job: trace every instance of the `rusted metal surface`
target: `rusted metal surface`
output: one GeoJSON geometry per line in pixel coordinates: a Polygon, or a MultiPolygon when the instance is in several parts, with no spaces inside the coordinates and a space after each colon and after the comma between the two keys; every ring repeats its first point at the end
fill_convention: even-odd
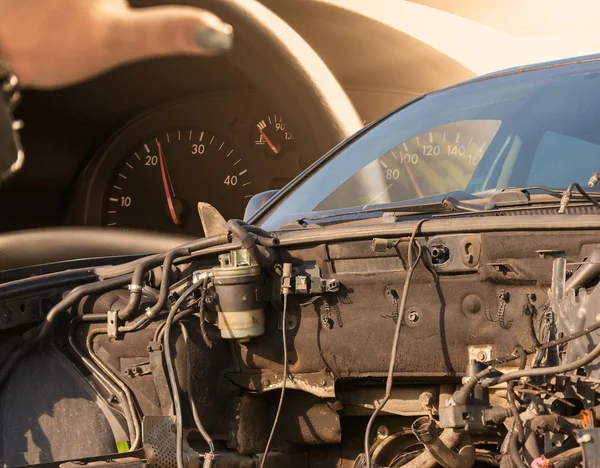
{"type": "MultiPolygon", "coordinates": [[[[302,391],[323,398],[335,398],[334,380],[331,376],[324,372],[316,372],[308,374],[297,374],[289,375],[285,387],[291,389],[302,391]]],[[[260,393],[281,389],[283,385],[282,375],[267,371],[252,374],[234,373],[229,373],[225,375],[232,383],[246,389],[260,393]]]]}
{"type": "MultiPolygon", "coordinates": [[[[439,387],[435,386],[415,385],[409,386],[397,386],[393,388],[390,398],[381,414],[394,414],[404,416],[423,416],[431,413],[433,401],[437,400],[439,395],[439,387]],[[426,401],[427,394],[430,394],[430,399],[426,401]]],[[[359,414],[370,414],[383,396],[380,388],[374,387],[362,387],[351,390],[342,390],[338,392],[338,397],[344,406],[344,413],[359,414]]]]}

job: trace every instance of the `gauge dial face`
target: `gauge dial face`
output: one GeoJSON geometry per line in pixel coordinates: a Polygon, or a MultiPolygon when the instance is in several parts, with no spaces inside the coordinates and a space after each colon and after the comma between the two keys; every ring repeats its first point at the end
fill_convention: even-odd
{"type": "Polygon", "coordinates": [[[199,236],[203,234],[197,210],[197,202],[204,201],[216,206],[226,219],[242,217],[245,206],[253,194],[251,176],[241,155],[229,144],[215,135],[200,129],[187,128],[167,132],[143,142],[118,168],[107,189],[104,202],[105,209],[104,224],[108,226],[127,227],[184,233],[199,236]]]}
{"type": "Polygon", "coordinates": [[[314,209],[324,210],[355,206],[365,207],[426,197],[452,191],[465,189],[500,125],[500,120],[470,120],[449,123],[433,128],[400,143],[364,167],[335,190],[314,209]]]}
{"type": "Polygon", "coordinates": [[[250,137],[252,145],[258,148],[262,148],[266,156],[270,158],[278,158],[283,156],[287,150],[293,146],[294,138],[292,133],[284,121],[282,115],[274,114],[258,121],[251,129],[250,137]]]}

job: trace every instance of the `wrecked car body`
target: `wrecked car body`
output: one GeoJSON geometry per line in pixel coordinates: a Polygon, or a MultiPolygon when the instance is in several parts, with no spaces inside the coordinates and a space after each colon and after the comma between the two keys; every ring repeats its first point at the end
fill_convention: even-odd
{"type": "Polygon", "coordinates": [[[593,187],[600,160],[593,152],[600,138],[593,120],[600,67],[597,57],[512,70],[424,96],[366,128],[327,155],[244,220],[225,220],[203,203],[199,209],[206,237],[149,257],[70,261],[3,273],[1,322],[2,458],[6,465],[89,466],[348,467],[595,466],[600,448],[598,395],[600,343],[598,278],[600,274],[598,193],[581,188],[588,180],[593,187]]]}

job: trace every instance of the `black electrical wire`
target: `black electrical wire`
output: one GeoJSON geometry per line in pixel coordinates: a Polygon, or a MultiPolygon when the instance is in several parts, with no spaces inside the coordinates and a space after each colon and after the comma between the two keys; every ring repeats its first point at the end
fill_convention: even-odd
{"type": "Polygon", "coordinates": [[[186,354],[186,382],[188,398],[188,401],[196,427],[208,445],[211,453],[215,452],[214,444],[212,439],[201,422],[193,396],[192,370],[191,365],[191,348],[189,344],[189,335],[184,323],[179,322],[183,338],[186,354]]]}
{"type": "Polygon", "coordinates": [[[182,294],[171,308],[164,327],[164,344],[165,360],[169,378],[173,400],[176,419],[177,442],[176,447],[177,468],[184,468],[183,455],[183,419],[180,395],[172,358],[170,337],[171,333],[171,329],[175,315],[181,306],[188,298],[192,294],[199,288],[203,286],[204,282],[198,282],[193,284],[186,290],[182,294]]]}
{"type": "Polygon", "coordinates": [[[89,332],[86,341],[86,347],[89,355],[97,366],[122,390],[125,395],[125,400],[131,412],[133,422],[134,438],[131,444],[130,451],[137,449],[141,441],[141,426],[134,402],[132,393],[128,386],[97,356],[93,349],[93,342],[95,337],[101,334],[105,334],[109,331],[105,328],[97,328],[89,332]]]}
{"type": "MultiPolygon", "coordinates": [[[[173,320],[173,324],[177,323],[183,319],[195,313],[197,309],[188,308],[176,314],[173,320]]],[[[162,322],[156,329],[154,334],[153,341],[158,342],[162,342],[164,337],[164,327],[166,322],[162,322]]]]}
{"type": "Polygon", "coordinates": [[[366,467],[371,468],[372,464],[370,453],[370,435],[373,424],[377,416],[387,403],[391,396],[393,382],[393,378],[400,332],[409,288],[414,270],[421,258],[422,252],[422,246],[417,242],[415,242],[415,238],[422,225],[426,220],[422,218],[415,226],[409,240],[408,249],[408,268],[405,279],[399,307],[398,318],[396,324],[386,385],[386,390],[384,398],[378,403],[369,420],[365,431],[364,442],[364,454],[366,461],[366,467]],[[413,245],[416,245],[417,253],[413,260],[413,245]]]}
{"type": "Polygon", "coordinates": [[[209,338],[206,331],[204,310],[205,312],[205,300],[208,282],[208,276],[206,276],[203,281],[204,282],[199,303],[199,317],[201,333],[206,346],[211,349],[212,343],[209,338]]]}
{"type": "Polygon", "coordinates": [[[289,293],[284,291],[283,300],[283,307],[281,323],[283,348],[283,367],[282,386],[278,405],[274,420],[269,437],[267,441],[262,459],[261,458],[260,468],[266,467],[266,462],[267,458],[280,416],[284,400],[286,386],[288,374],[288,363],[287,340],[286,332],[287,310],[287,300],[289,293]]]}

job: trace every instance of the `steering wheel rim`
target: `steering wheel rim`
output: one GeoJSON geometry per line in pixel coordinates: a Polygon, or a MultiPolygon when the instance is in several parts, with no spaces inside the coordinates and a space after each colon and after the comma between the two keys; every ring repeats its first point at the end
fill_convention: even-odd
{"type": "MultiPolygon", "coordinates": [[[[315,51],[286,23],[274,13],[256,0],[192,0],[193,4],[211,10],[233,26],[236,34],[236,45],[227,58],[259,89],[272,98],[285,111],[296,110],[296,114],[304,115],[304,125],[308,126],[316,148],[323,153],[362,127],[360,118],[342,87],[315,51]],[[263,50],[268,50],[270,54],[264,55],[263,50]],[[274,81],[281,86],[273,86],[274,81]]],[[[0,235],[0,246],[5,253],[10,252],[0,264],[0,269],[13,268],[90,256],[101,256],[122,255],[130,249],[135,254],[153,253],[162,247],[169,248],[180,242],[180,237],[162,233],[147,233],[143,235],[152,235],[152,242],[139,242],[139,233],[126,233],[115,229],[80,228],[41,229],[22,232],[11,232],[0,235]],[[31,256],[31,247],[36,244],[35,255],[31,256]],[[160,242],[155,237],[165,239],[160,242]]]]}
{"type": "MultiPolygon", "coordinates": [[[[313,140],[320,152],[319,156],[327,151],[362,127],[362,122],[349,98],[333,74],[318,55],[303,38],[282,19],[256,0],[200,0],[193,3],[215,13],[233,26],[235,33],[235,46],[228,56],[231,63],[243,73],[260,90],[271,97],[286,113],[303,115],[303,126],[308,126],[313,140]]],[[[293,120],[293,114],[288,117],[293,120]]]]}

